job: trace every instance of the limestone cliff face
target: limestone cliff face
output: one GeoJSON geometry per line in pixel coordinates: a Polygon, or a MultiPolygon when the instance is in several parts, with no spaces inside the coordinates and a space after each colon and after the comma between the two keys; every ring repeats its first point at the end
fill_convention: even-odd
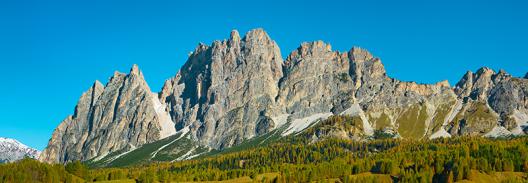
{"type": "Polygon", "coordinates": [[[320,113],[328,113],[332,111],[341,109],[341,103],[351,100],[350,95],[354,84],[349,74],[350,62],[347,53],[341,53],[331,50],[331,46],[320,41],[304,43],[296,50],[291,53],[285,63],[284,70],[284,76],[281,81],[280,86],[280,92],[277,98],[277,102],[281,108],[281,113],[289,115],[293,118],[301,118],[320,113]]]}
{"type": "Polygon", "coordinates": [[[483,67],[475,73],[469,71],[460,81],[454,89],[460,99],[464,101],[464,107],[460,114],[469,113],[466,118],[458,118],[459,121],[454,120],[452,126],[454,126],[453,132],[457,132],[466,129],[470,131],[479,130],[483,133],[495,127],[500,128],[503,133],[510,133],[515,135],[524,134],[528,131],[528,107],[527,103],[528,87],[528,79],[516,78],[502,70],[497,73],[489,68],[483,67]]]}
{"type": "Polygon", "coordinates": [[[179,131],[185,132],[193,143],[215,149],[220,149],[236,145],[244,141],[280,129],[283,136],[297,133],[312,125],[319,119],[339,114],[353,116],[353,126],[346,129],[336,129],[341,125],[334,125],[328,130],[318,131],[314,134],[331,134],[356,140],[376,138],[379,134],[388,134],[394,137],[418,139],[470,135],[474,136],[521,135],[528,131],[528,79],[512,77],[504,71],[495,72],[488,68],[479,69],[476,73],[469,72],[452,88],[446,80],[433,84],[422,84],[402,81],[389,77],[380,59],[364,49],[355,47],[345,52],[334,51],[329,44],[319,41],[303,43],[283,60],[278,45],[261,29],[254,29],[241,37],[237,31],[232,31],[229,39],[213,42],[210,46],[203,44],[198,45],[174,77],[166,81],[159,94],[152,94],[136,65],[128,75],[116,72],[105,87],[97,81],[79,100],[74,115],[67,117],[55,130],[47,148],[39,158],[44,161],[53,162],[99,159],[111,153],[126,151],[169,136],[179,131]]]}
{"type": "MultiPolygon", "coordinates": [[[[517,100],[500,92],[500,88],[517,86],[504,84],[497,88],[497,83],[509,80],[507,74],[503,71],[498,74],[487,68],[481,69],[475,74],[468,72],[453,89],[446,80],[435,84],[418,84],[414,82],[403,82],[388,76],[380,59],[374,56],[365,49],[355,47],[347,52],[333,51],[330,45],[321,41],[303,43],[288,56],[286,60],[282,61],[278,47],[262,29],[249,31],[242,40],[235,30],[227,41],[215,41],[211,46],[199,45],[175,77],[167,81],[161,92],[160,99],[166,102],[178,129],[188,126],[192,127],[193,137],[204,144],[214,148],[228,147],[288,124],[283,136],[305,128],[318,119],[337,114],[360,116],[363,133],[372,136],[376,130],[404,138],[429,138],[448,137],[454,135],[485,135],[495,127],[508,126],[508,122],[499,122],[500,110],[505,107],[489,108],[513,101],[507,101],[494,104],[490,100],[517,100]]],[[[525,96],[521,88],[519,96],[525,96]]],[[[515,118],[524,118],[523,113],[515,118]]]]}
{"type": "Polygon", "coordinates": [[[161,100],[165,101],[172,110],[173,121],[177,121],[178,128],[190,125],[193,133],[200,142],[216,148],[224,147],[239,143],[246,139],[268,132],[274,125],[267,114],[271,107],[275,105],[274,99],[278,93],[278,83],[283,74],[282,69],[283,62],[278,45],[261,29],[249,31],[242,39],[237,31],[232,32],[229,40],[221,41],[215,41],[211,46],[199,45],[191,55],[186,63],[174,78],[166,82],[161,93],[161,100]]]}
{"type": "Polygon", "coordinates": [[[450,110],[457,99],[454,93],[446,82],[430,85],[417,84],[413,82],[402,82],[388,77],[381,61],[366,50],[355,47],[348,52],[343,53],[332,51],[330,45],[319,41],[303,44],[289,56],[285,63],[285,75],[280,84],[280,91],[277,103],[291,119],[300,119],[319,114],[338,114],[361,115],[362,125],[365,134],[370,135],[376,130],[398,133],[405,138],[422,138],[440,129],[444,122],[446,112],[436,115],[442,111],[450,110]]]}
{"type": "MultiPolygon", "coordinates": [[[[168,121],[162,121],[163,117],[160,112],[155,109],[155,102],[160,103],[157,98],[150,90],[137,66],[134,66],[128,75],[123,73],[115,72],[105,87],[100,82],[96,81],[90,89],[82,95],[77,104],[74,114],[63,120],[54,132],[47,147],[40,156],[40,160],[47,162],[68,162],[74,160],[87,160],[101,158],[110,153],[121,150],[128,150],[142,145],[148,143],[156,141],[171,134],[171,129],[163,129],[168,121]]],[[[169,124],[170,128],[173,128],[173,124],[169,124]]]]}

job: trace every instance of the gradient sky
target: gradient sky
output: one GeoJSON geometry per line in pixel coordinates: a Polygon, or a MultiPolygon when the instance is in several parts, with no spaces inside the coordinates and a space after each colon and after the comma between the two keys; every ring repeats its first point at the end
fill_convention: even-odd
{"type": "Polygon", "coordinates": [[[447,79],[453,86],[468,69],[474,71],[483,66],[505,70],[515,76],[523,76],[528,70],[527,44],[528,40],[528,1],[485,0],[473,1],[456,0],[432,1],[421,0],[415,1],[374,0],[348,1],[260,1],[256,3],[248,1],[130,1],[105,0],[75,1],[46,1],[0,0],[0,136],[15,138],[28,145],[41,150],[45,147],[53,130],[67,115],[72,114],[79,96],[97,79],[105,83],[115,70],[127,72],[134,63],[138,64],[153,91],[158,92],[164,80],[174,75],[186,60],[188,53],[194,49],[199,42],[210,44],[213,40],[228,38],[231,29],[238,29],[242,35],[252,28],[264,28],[279,45],[284,58],[304,41],[322,40],[331,44],[334,50],[348,51],[353,45],[363,47],[382,59],[389,76],[406,81],[416,81],[420,83],[433,83],[447,79]]]}

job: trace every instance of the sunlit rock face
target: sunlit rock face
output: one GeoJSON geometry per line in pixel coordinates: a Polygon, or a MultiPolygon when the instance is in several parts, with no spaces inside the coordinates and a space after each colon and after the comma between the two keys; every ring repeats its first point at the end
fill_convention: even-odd
{"type": "Polygon", "coordinates": [[[222,41],[215,41],[211,46],[199,45],[191,55],[188,60],[175,77],[168,81],[161,92],[161,99],[167,103],[172,112],[173,121],[177,121],[177,127],[191,126],[194,137],[202,143],[215,148],[228,147],[247,139],[267,132],[275,126],[270,116],[273,107],[277,106],[275,99],[278,93],[278,84],[283,75],[282,66],[283,62],[279,48],[275,42],[262,29],[256,29],[248,32],[242,39],[237,31],[233,31],[229,39],[222,41]]]}
{"type": "MultiPolygon", "coordinates": [[[[163,123],[168,121],[162,121],[163,117],[155,110],[155,102],[160,103],[156,95],[152,93],[144,79],[143,75],[135,64],[128,75],[116,71],[105,86],[97,81],[81,96],[76,106],[74,114],[64,119],[54,131],[47,147],[38,158],[42,161],[49,162],[69,162],[75,160],[88,160],[101,158],[115,151],[131,149],[140,146],[144,144],[153,142],[170,135],[175,132],[173,123],[169,124],[169,129],[163,129],[163,123]]],[[[168,112],[166,118],[169,119],[168,112]]]]}
{"type": "Polygon", "coordinates": [[[489,68],[482,68],[474,73],[469,70],[453,88],[446,80],[431,85],[403,81],[389,77],[381,60],[363,48],[355,47],[343,52],[333,50],[330,44],[320,41],[304,42],[284,59],[277,44],[263,29],[253,29],[241,37],[237,31],[232,31],[228,40],[214,41],[211,45],[199,44],[176,75],[166,81],[159,94],[152,94],[137,66],[133,67],[129,74],[115,73],[106,86],[96,82],[79,100],[74,115],[68,117],[58,126],[40,159],[47,162],[62,162],[98,159],[112,153],[126,151],[164,138],[183,130],[188,131],[190,140],[212,149],[223,149],[275,130],[283,130],[279,133],[284,136],[294,134],[331,115],[348,115],[353,117],[355,126],[349,129],[334,129],[328,132],[334,136],[359,140],[373,139],[378,134],[387,134],[396,138],[424,139],[466,135],[475,136],[524,135],[528,124],[528,79],[513,77],[502,70],[497,73],[489,68]]]}

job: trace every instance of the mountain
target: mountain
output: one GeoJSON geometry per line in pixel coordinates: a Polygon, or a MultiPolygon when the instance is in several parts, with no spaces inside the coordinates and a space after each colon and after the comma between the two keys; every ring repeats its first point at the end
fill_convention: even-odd
{"type": "Polygon", "coordinates": [[[0,137],[0,163],[9,162],[13,162],[22,159],[26,157],[33,158],[35,158],[39,157],[40,152],[37,150],[29,147],[25,145],[14,139],[0,137]]]}
{"type": "Polygon", "coordinates": [[[42,153],[39,159],[46,162],[68,162],[74,160],[80,160],[84,161],[96,158],[101,158],[113,152],[120,151],[127,151],[138,147],[147,143],[151,143],[172,135],[175,133],[174,123],[170,119],[169,114],[163,110],[161,104],[157,98],[157,94],[151,92],[141,72],[135,64],[128,75],[116,71],[105,86],[97,81],[82,95],[78,102],[73,115],[69,116],[61,122],[54,132],[48,146],[42,153]]]}
{"type": "Polygon", "coordinates": [[[135,64],[129,74],[115,73],[105,87],[97,81],[81,97],[73,115],[66,118],[54,132],[47,147],[40,157],[41,161],[66,163],[75,160],[87,161],[99,165],[121,165],[132,162],[175,161],[192,158],[212,152],[250,146],[286,136],[301,134],[313,139],[324,138],[328,136],[358,140],[367,140],[385,137],[412,139],[429,139],[456,136],[475,136],[498,137],[522,135],[528,133],[528,79],[514,77],[502,70],[497,72],[485,67],[474,73],[469,70],[453,88],[446,80],[431,85],[402,81],[389,77],[380,59],[364,49],[357,47],[345,52],[331,50],[331,45],[320,41],[303,43],[283,60],[279,47],[263,29],[253,29],[242,38],[237,31],[232,31],[228,40],[214,41],[211,46],[199,44],[175,76],[167,80],[158,94],[152,93],[135,64]],[[343,125],[324,126],[327,130],[311,130],[312,134],[300,132],[333,115],[345,115],[350,117],[353,125],[343,129],[343,125]]]}

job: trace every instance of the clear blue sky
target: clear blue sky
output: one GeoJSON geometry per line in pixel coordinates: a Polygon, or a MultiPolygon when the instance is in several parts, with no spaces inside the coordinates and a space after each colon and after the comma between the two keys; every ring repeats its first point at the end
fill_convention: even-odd
{"type": "Polygon", "coordinates": [[[332,44],[334,50],[348,51],[353,45],[365,48],[382,59],[390,76],[407,81],[413,80],[422,83],[433,83],[447,78],[453,85],[468,70],[475,70],[484,65],[496,69],[502,68],[516,76],[524,75],[528,70],[528,5],[526,0],[512,1],[470,1],[458,0],[436,1],[379,1],[314,1],[259,1],[255,3],[248,1],[139,1],[96,0],[84,1],[45,1],[1,0],[0,5],[0,136],[15,138],[28,145],[41,149],[45,147],[53,130],[63,118],[72,113],[79,96],[97,79],[105,83],[115,69],[126,73],[135,62],[142,69],[152,90],[159,91],[164,80],[174,75],[185,61],[188,53],[200,42],[209,44],[214,40],[227,38],[231,29],[237,29],[243,34],[253,28],[263,27],[280,46],[284,57],[304,41],[323,40],[332,44]]]}

